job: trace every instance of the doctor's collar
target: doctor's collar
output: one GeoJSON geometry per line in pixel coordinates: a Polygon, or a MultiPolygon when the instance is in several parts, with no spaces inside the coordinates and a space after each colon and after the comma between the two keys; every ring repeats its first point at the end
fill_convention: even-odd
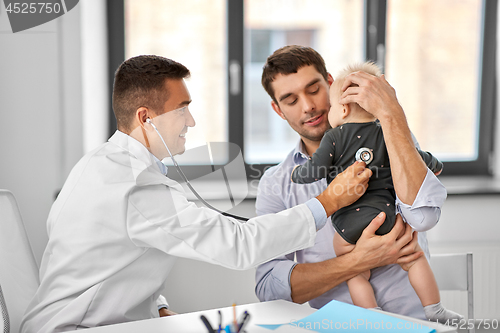
{"type": "Polygon", "coordinates": [[[158,166],[160,170],[161,173],[166,176],[168,172],[168,168],[163,162],[158,159],[155,155],[151,154],[154,160],[158,166]]]}
{"type": "Polygon", "coordinates": [[[113,135],[108,141],[119,146],[131,154],[136,158],[144,163],[146,167],[156,165],[155,169],[159,172],[166,176],[168,168],[155,156],[141,143],[133,137],[121,131],[117,130],[113,135]]]}

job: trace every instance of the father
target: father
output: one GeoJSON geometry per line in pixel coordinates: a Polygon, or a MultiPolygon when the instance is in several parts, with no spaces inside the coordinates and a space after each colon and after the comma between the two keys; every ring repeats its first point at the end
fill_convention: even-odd
{"type": "MultiPolygon", "coordinates": [[[[304,163],[317,149],[325,131],[330,128],[327,117],[331,103],[344,103],[356,102],[379,119],[382,126],[391,163],[391,168],[397,196],[396,207],[405,219],[419,222],[421,226],[418,231],[428,230],[437,223],[440,215],[440,208],[446,197],[446,190],[433,174],[427,168],[417,152],[403,111],[397,100],[394,90],[383,77],[378,78],[362,72],[354,73],[346,78],[343,88],[345,92],[339,101],[329,101],[329,88],[334,79],[327,71],[322,57],[312,48],[297,46],[286,46],[276,51],[268,58],[263,70],[262,84],[271,97],[273,110],[301,136],[297,146],[281,163],[267,170],[260,181],[256,205],[257,214],[261,215],[278,212],[302,203],[322,192],[327,186],[325,179],[309,184],[295,184],[290,181],[290,174],[295,165],[304,163]]],[[[414,251],[417,240],[428,256],[428,249],[425,233],[414,233],[410,243],[406,237],[410,232],[410,227],[399,218],[393,230],[384,236],[375,236],[377,220],[366,228],[353,252],[336,258],[333,248],[333,237],[335,230],[330,222],[318,232],[314,246],[282,256],[259,266],[256,273],[256,294],[261,301],[284,299],[299,303],[309,302],[311,306],[319,308],[333,299],[345,302],[352,303],[345,280],[367,269],[372,269],[371,282],[374,289],[378,305],[384,310],[418,318],[425,319],[422,305],[410,284],[404,269],[423,253],[414,251]],[[401,239],[397,239],[398,232],[404,227],[407,232],[401,239]]]]}

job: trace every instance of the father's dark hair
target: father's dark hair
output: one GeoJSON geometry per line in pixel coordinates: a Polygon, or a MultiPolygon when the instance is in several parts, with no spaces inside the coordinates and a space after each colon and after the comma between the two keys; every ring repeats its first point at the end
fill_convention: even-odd
{"type": "Polygon", "coordinates": [[[131,125],[132,120],[136,111],[140,107],[147,107],[156,112],[161,112],[163,105],[169,97],[168,91],[165,95],[165,84],[167,79],[183,79],[189,77],[190,73],[185,66],[170,59],[154,55],[143,55],[127,59],[120,65],[115,74],[112,99],[114,113],[116,118],[118,129],[127,133],[132,130],[131,125]]]}
{"type": "Polygon", "coordinates": [[[274,95],[274,90],[271,84],[274,80],[277,74],[290,75],[288,74],[296,73],[301,68],[305,66],[313,65],[320,74],[328,81],[328,75],[324,60],[318,52],[309,47],[294,45],[289,45],[276,50],[272,55],[268,57],[263,69],[262,80],[262,85],[266,91],[274,101],[276,103],[278,103],[274,95]]]}

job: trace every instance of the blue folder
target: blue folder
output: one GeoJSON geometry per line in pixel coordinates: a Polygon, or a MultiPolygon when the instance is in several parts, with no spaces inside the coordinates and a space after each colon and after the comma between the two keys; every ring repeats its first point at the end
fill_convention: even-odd
{"type": "Polygon", "coordinates": [[[284,325],[288,325],[294,327],[298,327],[316,332],[330,332],[336,330],[359,332],[415,332],[430,333],[437,332],[432,328],[422,324],[397,318],[378,312],[366,309],[349,304],[333,300],[312,314],[302,319],[288,323],[276,325],[258,325],[260,326],[272,330],[284,325]]]}

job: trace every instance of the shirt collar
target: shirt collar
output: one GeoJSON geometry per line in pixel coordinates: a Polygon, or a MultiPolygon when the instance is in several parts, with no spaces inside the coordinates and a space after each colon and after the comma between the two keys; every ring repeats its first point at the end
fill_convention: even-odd
{"type": "Polygon", "coordinates": [[[299,141],[296,146],[293,153],[293,160],[295,164],[301,164],[305,161],[309,159],[310,159],[310,157],[307,153],[305,149],[304,144],[302,140],[299,140],[299,141]]]}

